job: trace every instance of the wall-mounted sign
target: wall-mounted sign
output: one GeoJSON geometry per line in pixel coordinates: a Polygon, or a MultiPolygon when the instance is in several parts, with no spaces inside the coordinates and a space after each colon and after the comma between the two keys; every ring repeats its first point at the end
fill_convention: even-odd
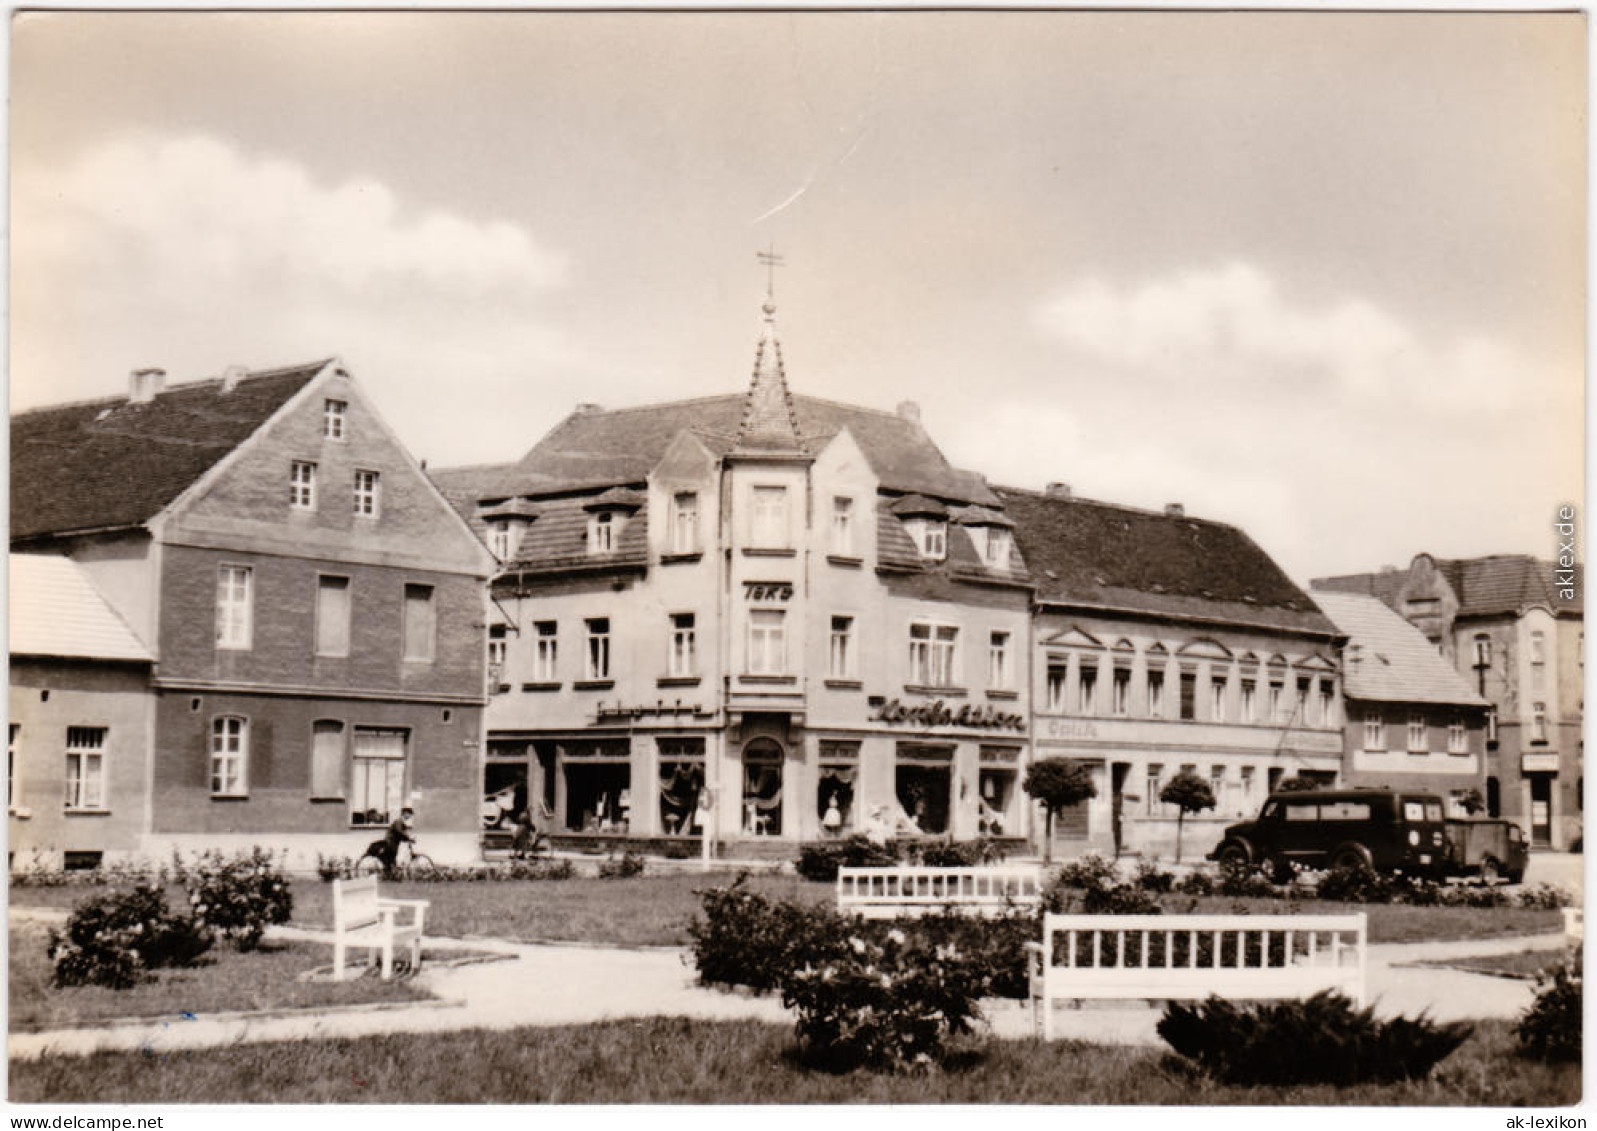
{"type": "Polygon", "coordinates": [[[598,705],[596,709],[596,721],[600,723],[615,721],[625,721],[648,717],[672,717],[686,715],[696,717],[712,716],[714,711],[704,710],[700,704],[683,704],[681,699],[669,704],[659,699],[655,704],[625,705],[618,703],[614,706],[598,705]]]}
{"type": "Polygon", "coordinates": [[[750,602],[780,603],[790,600],[793,595],[793,584],[786,582],[745,582],[745,599],[750,602]]]}
{"type": "Polygon", "coordinates": [[[1046,736],[1053,738],[1075,738],[1092,739],[1097,737],[1097,730],[1094,724],[1086,721],[1053,719],[1046,722],[1046,736]]]}
{"type": "Polygon", "coordinates": [[[1025,731],[1026,726],[1025,716],[997,710],[990,705],[963,705],[952,709],[940,699],[924,704],[907,705],[895,698],[874,705],[876,712],[872,720],[897,725],[917,725],[929,727],[950,726],[984,729],[1025,731]]]}
{"type": "Polygon", "coordinates": [[[1555,752],[1526,752],[1521,755],[1521,773],[1540,772],[1557,772],[1559,768],[1559,755],[1555,752]]]}

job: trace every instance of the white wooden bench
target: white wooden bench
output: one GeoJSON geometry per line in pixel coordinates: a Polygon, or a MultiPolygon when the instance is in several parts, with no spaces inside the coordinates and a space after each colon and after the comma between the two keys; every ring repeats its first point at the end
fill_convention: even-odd
{"type": "Polygon", "coordinates": [[[1579,948],[1583,943],[1583,908],[1572,906],[1561,909],[1564,923],[1564,932],[1566,945],[1579,948]]]}
{"type": "Polygon", "coordinates": [[[377,877],[333,881],[334,949],[334,980],[345,980],[345,957],[350,948],[368,948],[380,952],[381,975],[384,980],[391,978],[395,947],[409,944],[410,950],[410,968],[413,973],[420,968],[420,952],[425,912],[430,901],[387,899],[379,897],[377,877]],[[405,922],[400,922],[400,913],[408,910],[410,914],[405,922]]]}
{"type": "Polygon", "coordinates": [[[1365,998],[1367,955],[1367,916],[1362,913],[1341,915],[1044,915],[1043,941],[1029,944],[1030,994],[1035,1029],[1047,1040],[1053,1037],[1053,1007],[1056,1002],[1112,999],[1162,1001],[1207,999],[1211,994],[1230,999],[1280,999],[1306,997],[1325,989],[1340,990],[1362,1008],[1365,998]]]}
{"type": "Polygon", "coordinates": [[[950,909],[984,915],[997,915],[1009,910],[1034,910],[1040,902],[1042,886],[1040,873],[1034,866],[992,866],[950,867],[903,866],[889,867],[840,867],[837,879],[837,905],[840,912],[859,914],[868,918],[892,918],[950,909]]]}

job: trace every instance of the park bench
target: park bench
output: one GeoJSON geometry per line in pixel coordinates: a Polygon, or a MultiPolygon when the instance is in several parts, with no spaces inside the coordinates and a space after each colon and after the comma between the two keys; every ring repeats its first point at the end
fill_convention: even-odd
{"type": "Polygon", "coordinates": [[[1063,915],[1045,914],[1041,943],[1029,943],[1029,990],[1035,1029],[1046,1039],[1053,1039],[1053,1007],[1056,1002],[1111,999],[1160,1001],[1205,999],[1212,995],[1230,999],[1280,999],[1308,997],[1322,990],[1340,990],[1362,1007],[1365,996],[1368,921],[1364,913],[1341,915],[1063,915]]]}
{"type": "Polygon", "coordinates": [[[333,881],[334,949],[334,980],[344,981],[346,956],[349,947],[367,948],[380,952],[381,976],[385,981],[392,976],[394,951],[397,946],[410,945],[410,971],[419,969],[423,923],[428,901],[388,899],[379,897],[377,877],[369,877],[333,881]],[[400,914],[408,910],[410,914],[404,922],[400,922],[400,914]]]}
{"type": "Polygon", "coordinates": [[[1563,907],[1562,912],[1564,924],[1565,945],[1577,947],[1583,944],[1583,907],[1563,907]]]}
{"type": "Polygon", "coordinates": [[[837,879],[837,904],[840,912],[859,914],[868,918],[889,918],[950,909],[989,916],[1016,909],[1034,910],[1041,901],[1041,877],[1036,867],[998,865],[965,867],[898,866],[892,867],[840,867],[837,879]]]}

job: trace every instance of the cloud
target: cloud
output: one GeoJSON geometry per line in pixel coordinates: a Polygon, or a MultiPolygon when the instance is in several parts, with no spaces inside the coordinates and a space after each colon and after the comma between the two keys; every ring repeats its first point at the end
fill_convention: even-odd
{"type": "Polygon", "coordinates": [[[1245,261],[1184,270],[1119,288],[1098,278],[1078,280],[1060,288],[1037,305],[1032,321],[1044,336],[1064,345],[1079,361],[1131,371],[1153,384],[1211,382],[1226,390],[1294,397],[1307,394],[1385,408],[1421,405],[1445,411],[1452,405],[1476,411],[1509,408],[1541,374],[1499,342],[1478,333],[1433,341],[1393,314],[1359,297],[1347,297],[1317,305],[1294,301],[1272,277],[1245,261]]]}
{"type": "Polygon", "coordinates": [[[13,404],[22,405],[119,392],[125,372],[136,365],[164,365],[177,381],[206,376],[233,362],[262,367],[339,354],[377,395],[379,406],[414,448],[450,461],[482,458],[480,441],[491,435],[503,451],[516,452],[533,442],[515,428],[536,406],[540,379],[579,380],[590,362],[562,331],[556,309],[569,271],[566,259],[517,222],[411,208],[390,186],[367,178],[334,184],[286,157],[251,153],[212,137],[143,135],[113,139],[60,167],[20,173],[14,195],[13,404]],[[440,412],[441,397],[474,395],[475,411],[440,412]]]}

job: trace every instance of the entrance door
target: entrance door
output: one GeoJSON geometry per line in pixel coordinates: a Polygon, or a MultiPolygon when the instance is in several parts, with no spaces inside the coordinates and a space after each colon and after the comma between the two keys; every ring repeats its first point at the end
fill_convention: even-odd
{"type": "Polygon", "coordinates": [[[1548,775],[1537,775],[1530,778],[1531,808],[1531,839],[1533,845],[1546,846],[1551,844],[1551,807],[1553,778],[1548,775]]]}
{"type": "Polygon", "coordinates": [[[744,768],[742,832],[751,836],[778,836],[782,834],[782,795],[784,750],[774,740],[762,737],[751,740],[743,749],[744,768]]]}

